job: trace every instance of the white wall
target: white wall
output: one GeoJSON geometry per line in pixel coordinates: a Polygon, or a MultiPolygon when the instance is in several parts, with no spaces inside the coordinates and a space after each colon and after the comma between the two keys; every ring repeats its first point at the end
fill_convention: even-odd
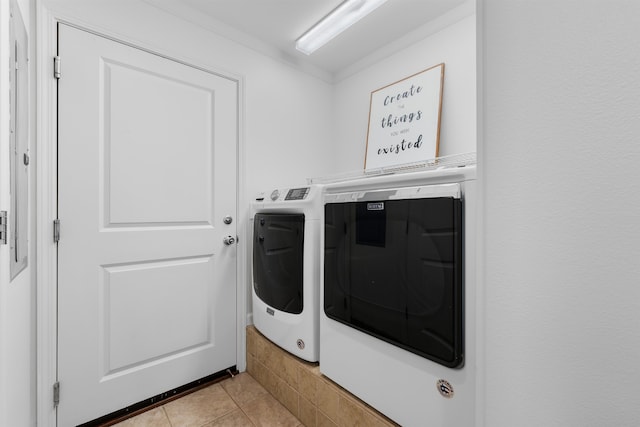
{"type": "Polygon", "coordinates": [[[484,222],[484,273],[486,325],[485,426],[640,426],[640,262],[640,141],[640,48],[640,2],[618,0],[564,1],[484,0],[481,15],[482,53],[483,132],[479,147],[484,222]]]}
{"type": "MultiPolygon", "coordinates": [[[[31,220],[27,235],[30,247],[28,266],[13,281],[9,281],[9,245],[0,247],[0,426],[26,426],[35,425],[35,392],[36,371],[35,356],[35,228],[31,220]]],[[[0,83],[2,104],[0,108],[0,119],[3,123],[9,123],[8,99],[9,81],[9,1],[2,1],[0,7],[0,83]]],[[[0,140],[0,210],[10,211],[9,182],[9,126],[1,126],[0,140]]],[[[34,32],[33,26],[32,3],[28,0],[18,0],[18,5],[29,36],[30,51],[32,57],[34,44],[31,36],[34,32]]],[[[35,179],[35,168],[31,167],[29,182],[31,198],[29,203],[30,219],[35,211],[34,185],[35,179]]],[[[33,124],[34,81],[32,77],[34,68],[33,61],[29,68],[32,106],[29,121],[33,124]]],[[[30,152],[33,165],[36,160],[32,125],[31,127],[30,152]]]]}
{"type": "Polygon", "coordinates": [[[467,16],[430,36],[389,56],[375,64],[335,84],[333,106],[334,114],[332,123],[336,130],[335,138],[336,150],[335,167],[338,172],[347,172],[361,170],[364,164],[369,111],[370,92],[437,64],[445,62],[445,70],[441,125],[440,156],[476,151],[476,42],[475,15],[467,16]]]}

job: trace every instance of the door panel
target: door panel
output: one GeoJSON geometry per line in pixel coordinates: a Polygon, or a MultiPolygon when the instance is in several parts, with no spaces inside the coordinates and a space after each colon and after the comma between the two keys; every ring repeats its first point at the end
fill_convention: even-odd
{"type": "Polygon", "coordinates": [[[61,24],[59,30],[59,54],[65,66],[59,84],[58,213],[61,223],[61,238],[58,244],[58,329],[58,374],[61,392],[57,423],[62,426],[83,423],[236,364],[236,247],[223,245],[223,236],[236,234],[235,225],[222,222],[226,215],[236,216],[237,82],[61,24]]]}
{"type": "Polygon", "coordinates": [[[215,91],[208,87],[199,87],[190,82],[175,79],[170,76],[158,76],[154,71],[103,61],[103,83],[101,88],[105,109],[101,124],[107,132],[104,140],[105,166],[105,193],[108,213],[107,224],[187,223],[191,222],[212,223],[212,183],[211,174],[214,159],[211,142],[214,130],[213,113],[215,97],[215,91]],[[190,106],[189,114],[184,114],[184,106],[190,106]],[[144,199],[137,196],[142,192],[148,194],[144,199]],[[174,203],[166,204],[166,198],[170,198],[174,203]],[[137,173],[144,166],[144,174],[137,173]]]}
{"type": "Polygon", "coordinates": [[[156,361],[201,349],[212,344],[211,323],[209,308],[209,284],[207,280],[212,274],[212,257],[193,258],[150,263],[103,266],[103,275],[100,281],[103,323],[99,335],[104,347],[104,376],[112,375],[127,369],[138,369],[156,361]],[[173,298],[148,298],[152,294],[171,295],[173,298]],[[122,317],[121,313],[133,313],[122,317]],[[169,315],[180,312],[180,316],[169,315]]]}

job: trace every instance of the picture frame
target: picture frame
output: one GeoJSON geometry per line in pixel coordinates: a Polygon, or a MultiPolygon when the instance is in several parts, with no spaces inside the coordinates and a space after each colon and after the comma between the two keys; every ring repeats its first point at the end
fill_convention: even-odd
{"type": "Polygon", "coordinates": [[[364,169],[369,170],[424,161],[438,157],[439,151],[440,130],[445,64],[441,63],[375,90],[371,94],[364,169]]]}

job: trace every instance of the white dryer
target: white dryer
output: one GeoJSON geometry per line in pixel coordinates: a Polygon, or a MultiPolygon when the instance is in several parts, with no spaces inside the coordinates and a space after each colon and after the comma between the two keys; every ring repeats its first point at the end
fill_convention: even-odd
{"type": "Polygon", "coordinates": [[[324,211],[322,264],[320,372],[403,426],[474,426],[476,404],[476,333],[475,232],[476,224],[475,165],[470,166],[365,178],[325,185],[323,193],[324,211]]]}
{"type": "Polygon", "coordinates": [[[276,189],[256,198],[252,205],[251,217],[253,230],[252,259],[252,289],[253,321],[256,328],[271,341],[292,354],[310,362],[317,362],[319,358],[319,343],[320,237],[322,210],[321,195],[321,185],[311,185],[303,187],[276,189]]]}

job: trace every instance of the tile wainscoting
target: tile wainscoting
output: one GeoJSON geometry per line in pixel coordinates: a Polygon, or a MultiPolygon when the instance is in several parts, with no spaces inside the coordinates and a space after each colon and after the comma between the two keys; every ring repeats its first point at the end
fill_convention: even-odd
{"type": "Polygon", "coordinates": [[[397,426],[396,424],[321,374],[317,363],[306,362],[286,352],[263,336],[252,324],[247,327],[247,371],[254,378],[307,427],[324,427],[370,426],[374,427],[397,426]]]}

